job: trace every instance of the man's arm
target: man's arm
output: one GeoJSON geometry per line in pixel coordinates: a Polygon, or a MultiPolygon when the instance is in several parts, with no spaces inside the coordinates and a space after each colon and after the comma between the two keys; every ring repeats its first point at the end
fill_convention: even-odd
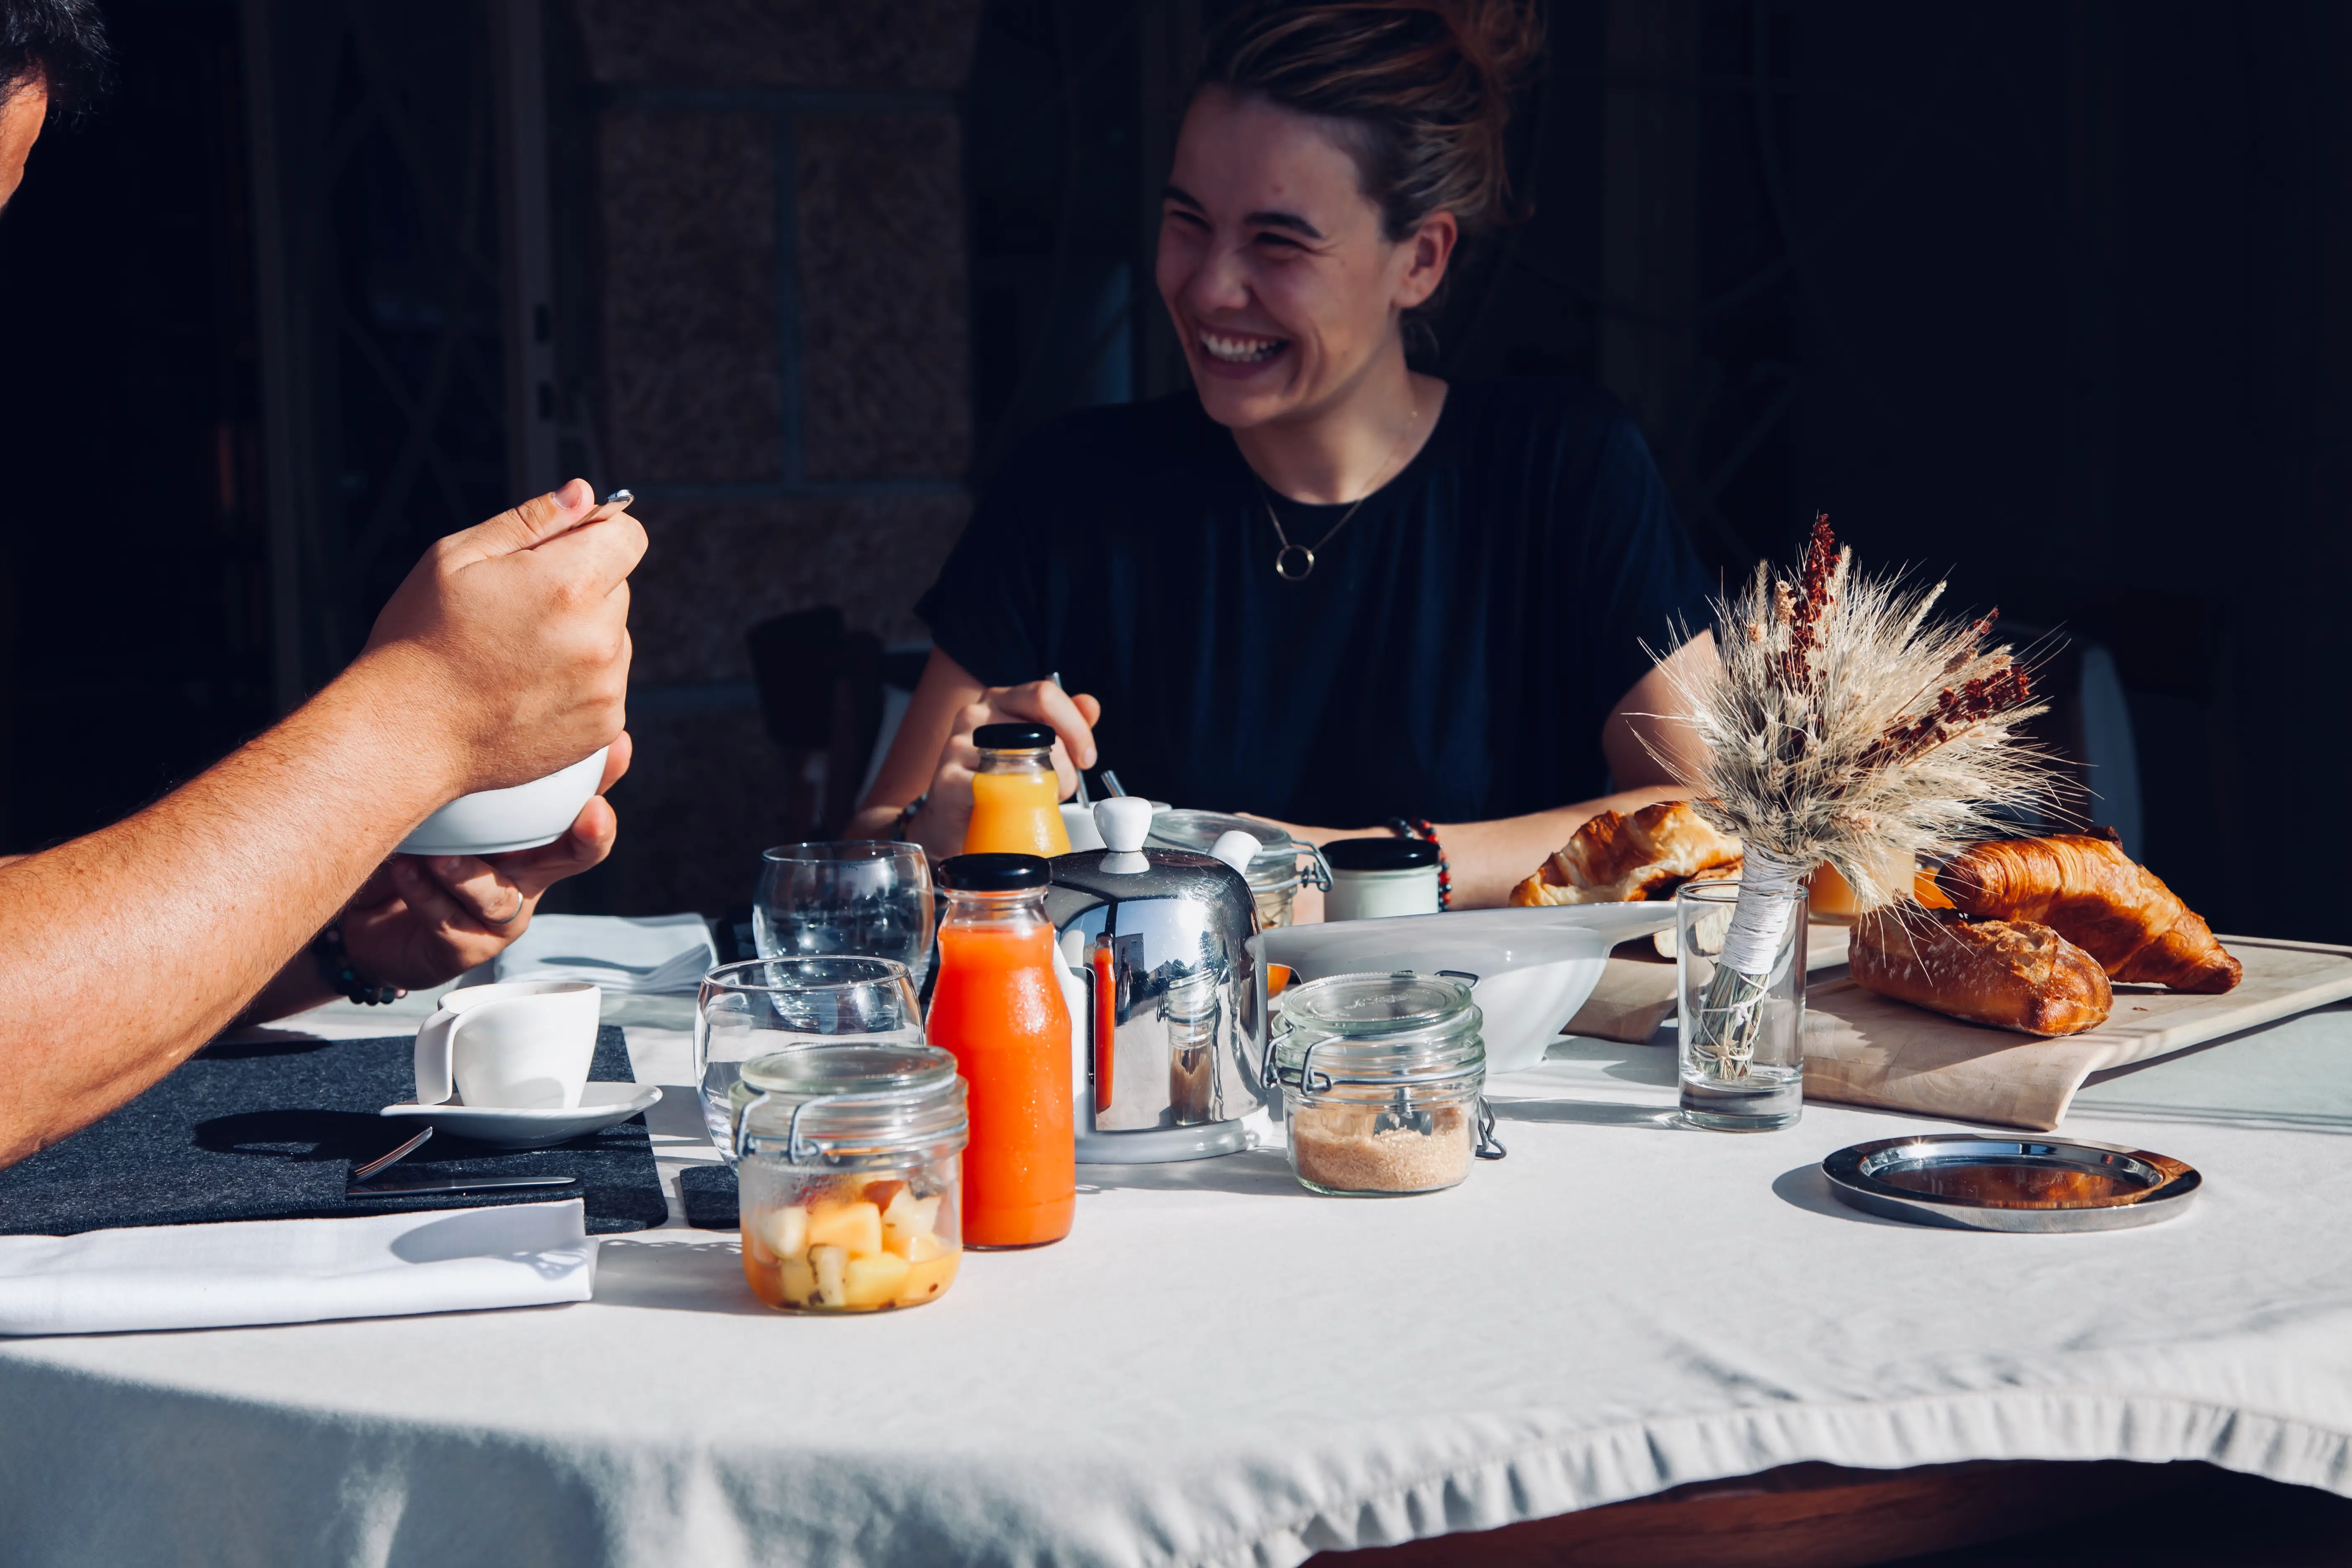
{"type": "Polygon", "coordinates": [[[22,1158],[112,1110],[168,1072],[235,1016],[341,907],[416,823],[459,793],[527,783],[591,752],[621,732],[628,658],[626,577],[645,548],[643,529],[625,515],[580,527],[593,495],[579,481],[435,546],[387,605],[362,657],[308,704],[188,784],[120,824],[0,868],[0,1164],[22,1158]]]}
{"type": "MultiPolygon", "coordinates": [[[[632,748],[625,731],[612,744],[599,789],[561,839],[538,848],[485,857],[395,855],[380,866],[337,915],[349,962],[366,983],[414,991],[436,986],[493,959],[526,931],[541,899],[553,883],[593,868],[608,856],[617,836],[617,818],[603,795],[625,773],[632,748]]],[[[257,1024],[336,1001],[341,996],[308,950],[295,955],[232,1022],[238,1025],[257,1024]]]]}
{"type": "MultiPolygon", "coordinates": [[[[1592,817],[1611,809],[1630,812],[1662,800],[1688,798],[1690,791],[1675,782],[1677,768],[1661,763],[1653,747],[1688,773],[1697,762],[1696,739],[1689,726],[1673,716],[1677,710],[1671,685],[1662,668],[1654,668],[1625,693],[1604,723],[1600,742],[1620,791],[1606,796],[1516,817],[1471,823],[1435,825],[1451,875],[1454,908],[1471,909],[1506,904],[1511,890],[1592,817]]],[[[1715,658],[1711,632],[1702,632],[1670,656],[1669,664],[1715,658]]],[[[1333,829],[1284,826],[1295,835],[1319,844],[1335,838],[1379,834],[1379,828],[1333,829]]],[[[1321,919],[1321,893],[1310,888],[1300,889],[1295,913],[1303,921],[1321,919]]]]}

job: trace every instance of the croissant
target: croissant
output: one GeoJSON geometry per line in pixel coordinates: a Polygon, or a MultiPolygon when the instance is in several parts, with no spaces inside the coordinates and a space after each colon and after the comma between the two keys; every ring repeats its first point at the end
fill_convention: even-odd
{"type": "Polygon", "coordinates": [[[2045,925],[2021,921],[1966,921],[1950,913],[1925,917],[1888,910],[1863,917],[1855,928],[1849,956],[1849,975],[1862,988],[1962,1019],[2044,1037],[2070,1035],[2094,1027],[2107,1019],[2113,1003],[2108,975],[2090,955],[2045,925]]]}
{"type": "Polygon", "coordinates": [[[1742,863],[1741,844],[1713,828],[1683,801],[1656,803],[1629,816],[1612,809],[1584,823],[1572,840],[1514,889],[1509,902],[1519,907],[1663,900],[1694,877],[1736,877],[1742,863]]]}
{"type": "Polygon", "coordinates": [[[1945,866],[1937,883],[1959,909],[1971,914],[2044,923],[2090,953],[2115,981],[2155,983],[2185,992],[2221,993],[2233,988],[2242,977],[2242,964],[2217,942],[2208,925],[2152,873],[2135,863],[2109,838],[2073,835],[1977,843],[1945,866]]]}

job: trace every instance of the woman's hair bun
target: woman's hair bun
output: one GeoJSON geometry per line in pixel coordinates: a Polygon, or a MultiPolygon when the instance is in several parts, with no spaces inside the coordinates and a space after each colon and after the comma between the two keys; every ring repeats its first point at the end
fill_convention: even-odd
{"type": "Polygon", "coordinates": [[[1494,90],[1507,96],[1528,84],[1544,54],[1543,15],[1535,0],[1433,0],[1433,7],[1450,21],[1465,57],[1485,74],[1494,90]]]}
{"type": "Polygon", "coordinates": [[[1381,210],[1389,237],[1402,241],[1432,212],[1448,211],[1472,235],[1510,216],[1506,139],[1513,94],[1532,78],[1543,55],[1543,26],[1537,0],[1256,0],[1220,26],[1207,47],[1199,84],[1264,98],[1290,109],[1347,122],[1364,191],[1381,210]]]}

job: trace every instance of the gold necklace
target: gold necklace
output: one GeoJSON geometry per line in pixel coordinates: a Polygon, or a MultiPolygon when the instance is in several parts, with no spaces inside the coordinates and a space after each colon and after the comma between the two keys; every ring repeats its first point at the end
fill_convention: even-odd
{"type": "MultiPolygon", "coordinates": [[[[1317,553],[1328,543],[1380,487],[1377,483],[1356,500],[1338,521],[1311,547],[1290,542],[1275,509],[1270,489],[1260,478],[1262,500],[1280,544],[1273,567],[1279,577],[1287,582],[1302,582],[1310,575],[1316,564],[1317,553]]],[[[1395,459],[1417,423],[1417,400],[1410,409],[1407,426],[1391,449],[1379,472],[1383,473],[1395,459]]]]}

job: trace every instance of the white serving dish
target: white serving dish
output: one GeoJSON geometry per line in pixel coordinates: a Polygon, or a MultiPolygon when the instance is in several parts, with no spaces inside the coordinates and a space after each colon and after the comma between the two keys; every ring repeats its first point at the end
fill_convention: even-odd
{"type": "Polygon", "coordinates": [[[1602,973],[1609,951],[1615,943],[1671,927],[1675,917],[1671,901],[1481,910],[1275,928],[1253,939],[1262,961],[1286,964],[1298,981],[1347,973],[1410,970],[1424,973],[1450,971],[1479,977],[1472,994],[1484,1016],[1483,1033],[1490,1074],[1522,1070],[1540,1063],[1551,1041],[1587,1000],[1602,973]]]}
{"type": "Polygon", "coordinates": [[[632,1082],[591,1081],[584,1087],[577,1108],[522,1109],[467,1106],[456,1102],[422,1105],[407,1101],[383,1108],[379,1114],[386,1118],[425,1121],[438,1132],[504,1148],[525,1149],[550,1146],[598,1131],[644,1111],[662,1098],[660,1087],[632,1082]]]}
{"type": "Polygon", "coordinates": [[[603,774],[608,749],[600,749],[592,755],[552,774],[510,788],[477,792],[458,797],[430,816],[400,844],[398,852],[414,855],[489,855],[541,847],[562,837],[596,791],[603,774]]]}

